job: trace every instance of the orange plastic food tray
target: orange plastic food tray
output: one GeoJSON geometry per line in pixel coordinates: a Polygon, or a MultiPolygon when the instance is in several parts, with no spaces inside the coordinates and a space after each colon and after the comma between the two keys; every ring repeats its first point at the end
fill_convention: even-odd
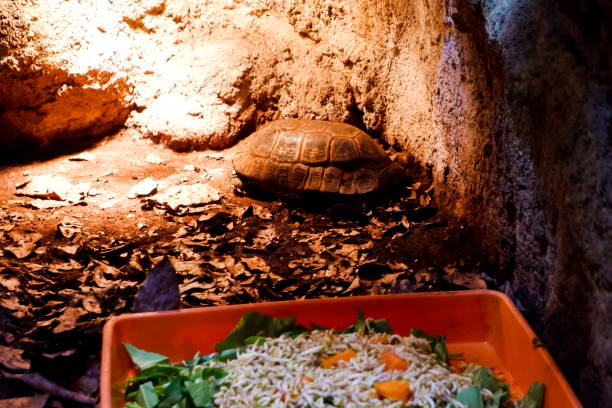
{"type": "Polygon", "coordinates": [[[511,392],[523,394],[535,380],[546,385],[544,408],[582,407],[549,354],[540,344],[536,336],[511,301],[500,292],[486,291],[473,291],[370,296],[287,301],[190,309],[175,311],[123,315],[112,319],[104,326],[100,390],[102,408],[116,408],[124,406],[123,391],[126,379],[135,374],[122,342],[128,342],[139,348],[165,355],[175,362],[192,358],[197,351],[205,354],[215,351],[214,344],[224,339],[245,312],[256,311],[275,317],[295,315],[298,323],[307,326],[314,322],[327,327],[346,328],[355,321],[357,308],[361,309],[367,317],[388,319],[396,334],[408,335],[411,328],[418,328],[435,335],[446,335],[449,353],[463,353],[463,360],[491,367],[497,372],[502,372],[511,384],[511,392]]]}

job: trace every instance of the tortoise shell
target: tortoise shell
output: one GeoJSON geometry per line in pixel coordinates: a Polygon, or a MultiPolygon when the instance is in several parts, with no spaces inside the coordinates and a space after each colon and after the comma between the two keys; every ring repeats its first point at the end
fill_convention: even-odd
{"type": "Polygon", "coordinates": [[[246,149],[236,154],[232,164],[237,174],[263,189],[270,191],[314,191],[345,194],[363,194],[379,189],[384,189],[398,183],[398,175],[404,174],[400,167],[392,162],[378,144],[368,135],[356,127],[344,123],[315,120],[285,119],[269,123],[248,137],[246,149]]]}

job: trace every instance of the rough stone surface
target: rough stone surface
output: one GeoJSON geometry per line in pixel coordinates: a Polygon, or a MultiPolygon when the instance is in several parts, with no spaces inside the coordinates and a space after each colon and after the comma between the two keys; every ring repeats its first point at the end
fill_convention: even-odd
{"type": "Polygon", "coordinates": [[[432,175],[440,205],[482,230],[483,249],[499,269],[499,286],[520,305],[587,406],[599,406],[612,399],[611,295],[612,267],[612,153],[611,124],[612,8],[602,0],[558,1],[530,0],[292,0],[271,2],[262,0],[157,0],[116,2],[43,0],[35,2],[22,0],[0,4],[0,143],[28,138],[45,144],[63,137],[100,135],[122,125],[178,150],[228,147],[266,121],[286,117],[339,120],[351,123],[410,152],[432,175]]]}
{"type": "Polygon", "coordinates": [[[9,146],[31,141],[39,145],[48,145],[52,140],[72,138],[85,135],[89,138],[107,134],[122,126],[130,111],[130,86],[125,72],[117,71],[117,56],[120,52],[121,44],[113,45],[117,33],[105,30],[103,21],[94,23],[89,16],[104,15],[109,12],[102,2],[76,2],[42,1],[33,3],[26,1],[11,1],[0,4],[0,129],[0,142],[9,146]]]}
{"type": "Polygon", "coordinates": [[[585,406],[603,406],[612,396],[612,352],[610,337],[612,333],[612,260],[610,256],[612,249],[612,103],[610,86],[612,55],[612,39],[609,31],[612,21],[612,8],[609,3],[593,1],[571,2],[518,1],[502,2],[487,1],[483,3],[488,33],[498,44],[505,75],[503,110],[497,115],[496,128],[506,153],[496,161],[510,178],[503,183],[509,187],[500,195],[509,210],[507,220],[514,229],[513,254],[514,277],[511,289],[537,319],[531,319],[569,379],[577,388],[585,406]]]}

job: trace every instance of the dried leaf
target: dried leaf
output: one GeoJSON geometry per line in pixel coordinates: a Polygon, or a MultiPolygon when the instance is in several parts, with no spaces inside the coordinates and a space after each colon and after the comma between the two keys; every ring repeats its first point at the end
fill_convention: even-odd
{"type": "Polygon", "coordinates": [[[246,270],[245,265],[240,262],[236,262],[234,258],[230,257],[226,257],[225,260],[225,267],[228,272],[235,278],[241,276],[245,274],[246,270]]]}
{"type": "Polygon", "coordinates": [[[216,282],[204,283],[200,282],[200,278],[194,278],[184,283],[179,286],[180,293],[184,295],[191,292],[195,292],[199,291],[200,292],[205,291],[212,288],[216,286],[216,282]]]}
{"type": "Polygon", "coordinates": [[[71,307],[67,307],[61,315],[57,319],[59,322],[59,324],[53,328],[53,333],[57,334],[74,329],[76,326],[78,319],[86,313],[86,311],[80,308],[71,307]]]}
{"type": "Polygon", "coordinates": [[[233,229],[232,219],[233,221],[233,215],[229,213],[225,212],[218,212],[213,214],[200,217],[198,221],[198,225],[200,229],[213,236],[217,236],[225,233],[229,231],[228,225],[232,224],[233,229]]]}
{"type": "Polygon", "coordinates": [[[487,287],[486,282],[475,273],[460,273],[458,272],[453,275],[451,279],[452,283],[456,285],[464,287],[470,289],[486,289],[487,287]]]}
{"type": "Polygon", "coordinates": [[[259,257],[255,256],[254,257],[246,258],[242,258],[242,261],[247,264],[248,268],[252,271],[257,270],[265,272],[269,272],[270,268],[266,261],[259,257]]]}
{"type": "Polygon", "coordinates": [[[395,271],[402,270],[400,271],[404,271],[408,270],[408,266],[406,264],[397,262],[389,261],[387,262],[387,266],[389,266],[391,270],[395,271]]]}
{"type": "Polygon", "coordinates": [[[230,296],[232,295],[230,294],[226,294],[220,293],[222,294],[208,293],[201,293],[195,292],[197,293],[190,293],[189,296],[191,296],[199,300],[204,301],[211,301],[221,303],[225,303],[225,299],[230,296]]]}
{"type": "Polygon", "coordinates": [[[268,226],[263,229],[259,230],[256,236],[253,240],[254,245],[259,247],[264,248],[270,245],[274,240],[278,238],[276,229],[272,226],[268,226]]]}
{"type": "Polygon", "coordinates": [[[66,217],[62,221],[57,227],[58,234],[66,238],[71,239],[77,234],[80,233],[83,226],[80,222],[73,219],[66,217]]]}
{"type": "Polygon", "coordinates": [[[9,235],[15,243],[17,245],[6,246],[4,249],[5,252],[9,252],[18,259],[22,259],[27,257],[33,252],[37,245],[38,241],[42,240],[42,235],[38,233],[29,232],[18,230],[14,230],[9,233],[9,235]]]}
{"type": "Polygon", "coordinates": [[[48,359],[52,360],[59,357],[67,357],[71,356],[75,354],[76,350],[75,348],[72,349],[60,351],[53,353],[42,353],[43,356],[48,359]]]}
{"type": "Polygon", "coordinates": [[[143,312],[167,310],[178,309],[180,302],[180,294],[178,284],[178,278],[175,270],[168,258],[164,257],[162,261],[157,264],[149,274],[137,294],[134,304],[134,312],[143,312]]]}
{"type": "Polygon", "coordinates": [[[1,274],[0,277],[0,285],[7,289],[8,291],[13,292],[17,291],[20,287],[20,283],[19,279],[13,276],[5,274],[1,274]]]}
{"type": "Polygon", "coordinates": [[[359,253],[360,247],[359,245],[351,244],[341,244],[340,247],[334,250],[334,253],[338,255],[346,258],[354,262],[358,261],[359,257],[359,253]]]}
{"type": "Polygon", "coordinates": [[[47,199],[35,199],[27,202],[23,201],[16,203],[16,204],[26,208],[41,209],[53,209],[71,205],[74,204],[66,201],[47,199]]]}
{"type": "Polygon", "coordinates": [[[342,293],[346,294],[349,293],[358,288],[359,288],[360,284],[360,280],[358,275],[357,277],[354,278],[354,279],[347,289],[342,293]]]}
{"type": "Polygon", "coordinates": [[[408,230],[410,229],[410,224],[406,216],[402,215],[401,223],[407,231],[408,230]]]}
{"type": "Polygon", "coordinates": [[[365,227],[365,228],[368,233],[372,239],[376,240],[380,240],[382,238],[384,231],[384,229],[374,224],[370,224],[365,227]]]}
{"type": "Polygon", "coordinates": [[[58,257],[67,256],[71,257],[75,255],[80,247],[80,245],[68,245],[64,246],[58,246],[53,248],[53,251],[58,257]]]}
{"type": "Polygon", "coordinates": [[[84,309],[85,310],[90,313],[98,314],[102,314],[102,310],[98,300],[93,294],[89,294],[84,297],[81,300],[82,305],[84,309]]]}
{"type": "Polygon", "coordinates": [[[41,255],[41,256],[46,254],[47,252],[47,248],[44,246],[39,246],[41,247],[37,247],[34,251],[37,255],[41,255]]]}
{"type": "Polygon", "coordinates": [[[91,274],[94,282],[98,287],[103,288],[114,286],[116,284],[112,281],[106,278],[117,279],[121,275],[121,271],[105,263],[96,260],[92,260],[93,262],[91,265],[91,274]]]}
{"type": "Polygon", "coordinates": [[[263,220],[271,220],[274,218],[273,217],[272,213],[266,210],[263,207],[256,205],[253,208],[253,213],[258,217],[263,220]]]}
{"type": "Polygon", "coordinates": [[[23,350],[13,348],[0,345],[0,364],[7,369],[13,371],[26,371],[30,369],[30,361],[22,358],[23,350]]]}
{"type": "Polygon", "coordinates": [[[27,185],[27,184],[31,182],[31,178],[26,178],[25,180],[19,181],[15,183],[15,188],[17,189],[21,189],[27,185]]]}
{"type": "Polygon", "coordinates": [[[14,398],[6,399],[0,399],[0,408],[43,408],[46,404],[50,394],[36,394],[38,395],[31,396],[14,398]]]}
{"type": "Polygon", "coordinates": [[[75,186],[65,177],[57,175],[43,175],[33,177],[32,180],[16,192],[16,195],[29,197],[61,201],[65,201],[73,203],[82,200],[85,196],[83,186],[75,186]]]}
{"type": "Polygon", "coordinates": [[[396,280],[397,278],[403,274],[403,272],[399,272],[397,273],[393,273],[384,275],[382,278],[377,281],[378,284],[382,284],[386,285],[395,286],[396,280]]]}
{"type": "Polygon", "coordinates": [[[79,154],[74,156],[73,156],[68,159],[70,161],[91,161],[95,160],[95,155],[89,152],[83,152],[79,154]]]}

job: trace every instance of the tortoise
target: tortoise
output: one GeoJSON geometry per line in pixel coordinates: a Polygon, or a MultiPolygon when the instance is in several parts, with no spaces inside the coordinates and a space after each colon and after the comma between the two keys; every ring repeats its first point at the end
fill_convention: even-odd
{"type": "Polygon", "coordinates": [[[317,120],[293,119],[284,119],[268,123],[248,137],[246,141],[246,149],[237,153],[232,163],[237,174],[262,189],[273,192],[296,192],[309,191],[331,193],[338,193],[346,195],[367,193],[377,190],[388,190],[404,180],[404,170],[397,164],[392,162],[375,140],[359,129],[346,123],[317,120]]]}

